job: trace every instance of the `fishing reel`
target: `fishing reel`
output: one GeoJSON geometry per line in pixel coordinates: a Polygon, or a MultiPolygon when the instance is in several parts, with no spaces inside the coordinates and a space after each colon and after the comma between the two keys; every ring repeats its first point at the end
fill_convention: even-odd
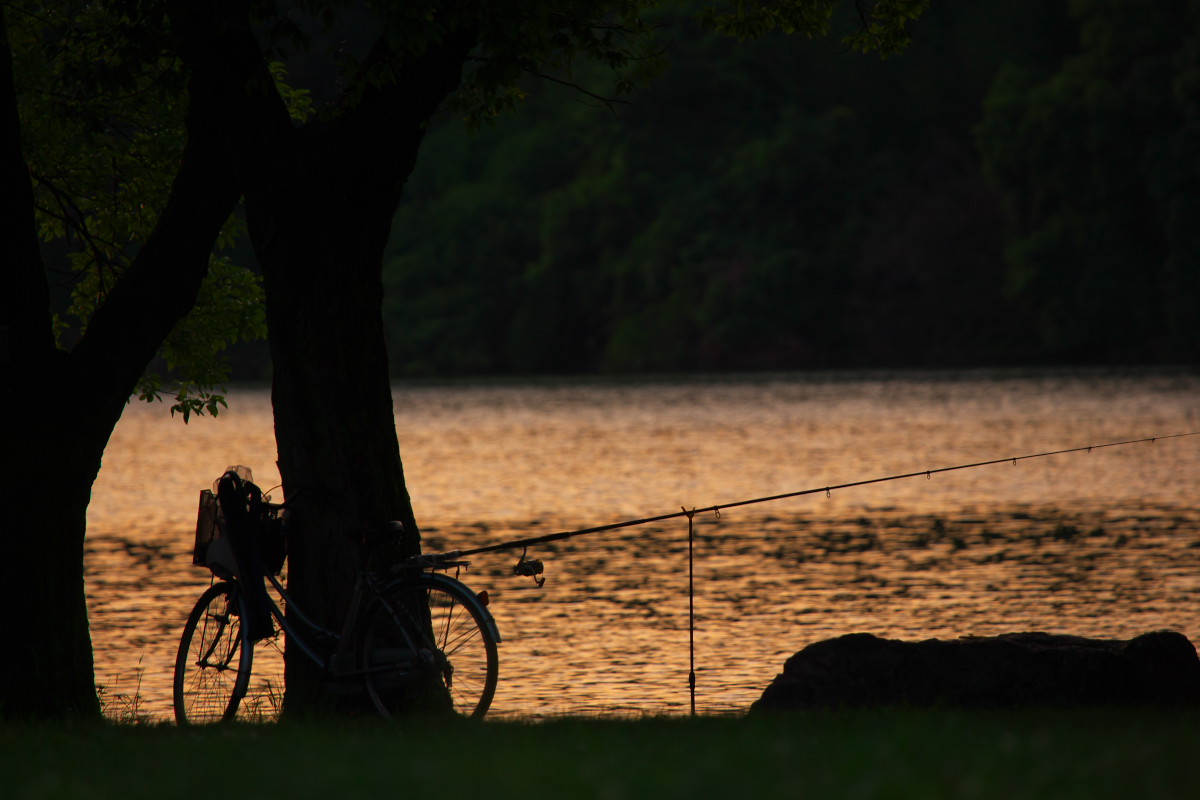
{"type": "Polygon", "coordinates": [[[524,548],[521,556],[514,567],[514,574],[518,576],[526,576],[531,577],[538,588],[541,588],[544,584],[546,579],[544,575],[544,566],[542,561],[537,559],[526,559],[527,548],[524,548]]]}

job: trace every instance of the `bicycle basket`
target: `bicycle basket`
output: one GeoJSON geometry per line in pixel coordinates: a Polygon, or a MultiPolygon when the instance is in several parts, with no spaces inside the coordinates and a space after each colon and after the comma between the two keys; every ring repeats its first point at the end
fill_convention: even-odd
{"type": "Polygon", "coordinates": [[[206,489],[200,492],[196,532],[193,553],[193,565],[204,567],[208,566],[207,557],[209,546],[221,536],[220,526],[218,522],[219,509],[216,497],[212,491],[206,489]]]}

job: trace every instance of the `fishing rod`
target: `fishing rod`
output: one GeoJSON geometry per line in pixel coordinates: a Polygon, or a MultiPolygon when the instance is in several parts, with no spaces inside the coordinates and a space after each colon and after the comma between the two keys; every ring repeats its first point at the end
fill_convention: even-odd
{"type": "MultiPolygon", "coordinates": [[[[1200,435],[1200,431],[1189,432],[1110,442],[942,467],[830,485],[756,498],[690,509],[637,519],[628,520],[592,527],[515,540],[456,552],[456,557],[464,557],[484,553],[537,545],[608,531],[686,517],[690,520],[695,514],[712,512],[719,516],[721,510],[821,493],[831,496],[832,491],[924,476],[928,479],[937,474],[1008,463],[1015,465],[1020,461],[1096,450],[1200,435]]],[[[541,566],[537,561],[526,561],[523,553],[517,567],[517,574],[532,575],[533,565],[541,566]]]]}
{"type": "Polygon", "coordinates": [[[1200,435],[1200,431],[1117,441],[988,460],[854,481],[692,509],[684,507],[681,511],[575,530],[509,541],[454,553],[455,558],[519,547],[524,548],[514,570],[515,575],[531,577],[540,588],[544,582],[542,561],[535,559],[527,559],[526,554],[530,546],[628,527],[686,517],[688,521],[688,594],[689,667],[688,680],[691,714],[695,717],[697,684],[695,664],[694,557],[694,518],[697,513],[715,513],[719,518],[721,510],[821,493],[831,496],[832,491],[924,476],[928,479],[937,474],[1008,463],[1015,465],[1020,461],[1096,450],[1200,435]]]}

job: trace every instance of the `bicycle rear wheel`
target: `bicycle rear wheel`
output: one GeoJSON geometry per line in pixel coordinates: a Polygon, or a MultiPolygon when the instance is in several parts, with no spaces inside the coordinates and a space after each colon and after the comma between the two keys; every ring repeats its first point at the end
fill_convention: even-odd
{"type": "Polygon", "coordinates": [[[366,613],[360,639],[360,664],[368,671],[364,678],[367,693],[381,715],[391,718],[423,713],[448,713],[479,718],[485,715],[495,691],[498,672],[497,643],[467,587],[421,575],[393,585],[366,613]]]}
{"type": "Polygon", "coordinates": [[[240,592],[235,584],[224,582],[211,586],[199,599],[185,624],[176,660],[173,685],[174,713],[179,725],[214,723],[233,719],[249,683],[253,658],[253,646],[248,633],[241,624],[244,606],[240,592]]]}

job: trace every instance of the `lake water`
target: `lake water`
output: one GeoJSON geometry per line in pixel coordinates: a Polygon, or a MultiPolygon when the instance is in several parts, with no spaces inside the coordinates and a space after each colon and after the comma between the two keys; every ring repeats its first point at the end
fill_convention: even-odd
{"type": "MultiPolygon", "coordinates": [[[[397,428],[416,511],[430,548],[459,549],[879,477],[1110,442],[1200,431],[1200,376],[1182,372],[1135,372],[759,375],[673,379],[442,383],[395,387],[397,428]]],[[[911,639],[1034,630],[1120,638],[1167,627],[1200,638],[1200,515],[1193,501],[1200,460],[1200,437],[1188,436],[912,478],[705,513],[695,519],[696,704],[701,713],[744,712],[792,653],[817,640],[858,631],[911,639]]],[[[689,657],[687,520],[677,519],[572,539],[530,550],[547,565],[544,587],[511,574],[519,550],[477,555],[464,579],[476,590],[487,589],[504,639],[494,714],[535,716],[577,713],[687,713],[689,657]]],[[[268,390],[232,390],[229,411],[185,425],[158,405],[132,404],[111,439],[89,511],[86,570],[97,678],[109,695],[139,693],[144,712],[169,719],[171,671],[181,625],[210,576],[190,563],[197,495],[229,464],[249,464],[263,488],[278,484],[268,390]]]]}

